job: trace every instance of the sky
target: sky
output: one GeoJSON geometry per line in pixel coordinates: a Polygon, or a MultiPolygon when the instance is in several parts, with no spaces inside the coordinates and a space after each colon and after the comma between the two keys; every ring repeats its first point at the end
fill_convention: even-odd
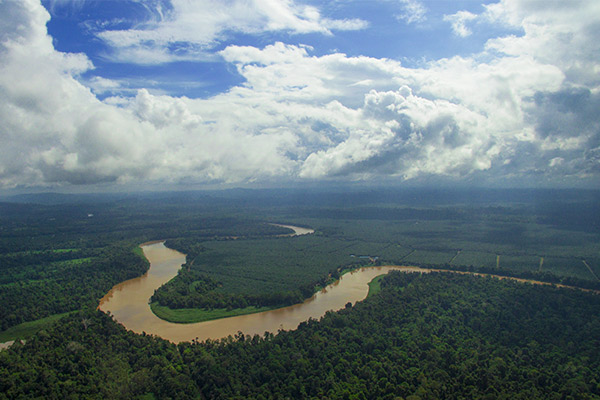
{"type": "Polygon", "coordinates": [[[248,187],[350,184],[450,185],[556,187],[600,187],[600,1],[590,0],[511,0],[489,1],[359,0],[0,0],[0,190],[69,189],[248,187]]]}

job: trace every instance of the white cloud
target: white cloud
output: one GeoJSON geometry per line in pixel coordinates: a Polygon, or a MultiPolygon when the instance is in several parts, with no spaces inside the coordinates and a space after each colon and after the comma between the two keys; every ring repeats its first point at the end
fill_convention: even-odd
{"type": "Polygon", "coordinates": [[[360,19],[352,19],[336,20],[325,18],[322,21],[324,27],[330,31],[346,31],[361,30],[365,29],[370,25],[367,21],[360,19]]]}
{"type": "Polygon", "coordinates": [[[86,84],[95,94],[100,95],[104,94],[109,93],[121,92],[123,89],[121,85],[118,81],[113,80],[97,76],[95,76],[85,82],[86,84]]]}
{"type": "MultiPolygon", "coordinates": [[[[594,76],[580,71],[577,65],[598,69],[598,53],[594,53],[594,39],[571,36],[572,49],[564,43],[551,44],[533,31],[544,28],[552,36],[566,33],[562,19],[545,9],[532,23],[518,3],[504,2],[488,11],[487,19],[526,26],[522,37],[490,40],[486,54],[437,60],[419,68],[407,68],[393,60],[330,54],[316,57],[310,47],[277,43],[261,48],[230,45],[218,54],[244,77],[244,83],[208,99],[175,98],[139,90],[134,97],[112,97],[100,102],[94,93],[119,93],[120,83],[97,79],[90,82],[93,92],[77,80],[81,74],[94,67],[84,55],[56,52],[44,27],[50,15],[35,0],[0,3],[0,62],[0,186],[142,181],[153,183],[255,182],[272,180],[335,179],[359,180],[384,176],[411,179],[433,176],[467,178],[479,176],[492,182],[500,177],[546,176],[547,180],[600,175],[600,123],[596,114],[600,106],[600,88],[594,76]],[[554,48],[557,58],[547,56],[554,48]]],[[[569,33],[591,32],[591,19],[583,16],[579,25],[574,18],[569,33]]],[[[302,21],[322,21],[316,9],[302,9],[302,21]]],[[[564,14],[589,13],[593,6],[588,9],[564,14]]]]}
{"type": "MultiPolygon", "coordinates": [[[[246,80],[245,85],[219,97],[239,109],[252,106],[254,111],[265,110],[265,120],[277,115],[269,124],[286,125],[299,139],[299,143],[318,142],[318,146],[297,153],[305,156],[298,173],[303,178],[321,178],[344,175],[354,180],[381,174],[411,178],[426,174],[465,176],[475,171],[492,169],[494,162],[502,163],[500,153],[524,140],[535,141],[535,135],[529,139],[518,136],[525,125],[525,114],[535,93],[541,90],[557,90],[565,78],[558,68],[538,63],[530,57],[510,57],[483,64],[471,59],[457,58],[440,60],[422,69],[408,69],[391,60],[381,60],[364,57],[348,57],[339,54],[313,58],[306,49],[280,43],[261,50],[250,47],[230,47],[223,51],[224,58],[235,64],[246,80]],[[344,119],[335,118],[328,110],[333,104],[337,104],[336,115],[343,110],[344,119]],[[328,130],[313,129],[315,119],[328,130]]],[[[245,114],[242,120],[252,127],[253,116],[245,114]]]]}
{"type": "Polygon", "coordinates": [[[143,64],[158,64],[173,61],[206,59],[209,55],[207,51],[226,38],[230,32],[257,34],[264,32],[283,31],[294,34],[317,33],[331,35],[333,30],[343,31],[364,29],[368,26],[368,22],[358,19],[336,19],[324,18],[316,7],[297,4],[294,0],[255,0],[251,1],[235,0],[226,2],[215,0],[190,1],[186,0],[173,0],[171,9],[162,19],[148,22],[127,30],[106,30],[99,32],[98,36],[111,46],[115,52],[109,56],[118,61],[143,64]]]}
{"type": "Polygon", "coordinates": [[[472,34],[471,29],[467,28],[466,23],[471,21],[477,18],[478,16],[468,11],[458,11],[457,13],[450,15],[444,15],[444,21],[447,21],[451,23],[452,29],[455,35],[462,37],[466,37],[472,34]]]}
{"type": "Polygon", "coordinates": [[[487,49],[511,56],[528,55],[543,63],[554,65],[560,68],[572,83],[597,86],[600,82],[600,24],[597,19],[600,14],[600,2],[583,0],[561,1],[549,1],[503,0],[486,7],[486,13],[482,16],[493,22],[502,23],[522,29],[524,33],[520,36],[514,35],[492,39],[486,45],[487,49]]]}
{"type": "Polygon", "coordinates": [[[396,19],[402,20],[409,24],[417,23],[422,22],[426,20],[426,16],[427,10],[425,6],[418,0],[399,0],[400,3],[403,10],[403,13],[396,15],[396,19]]]}

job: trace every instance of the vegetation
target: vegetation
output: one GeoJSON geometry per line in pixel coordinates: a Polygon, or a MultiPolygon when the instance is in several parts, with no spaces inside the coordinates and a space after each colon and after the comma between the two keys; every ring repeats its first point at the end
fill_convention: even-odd
{"type": "Polygon", "coordinates": [[[287,229],[266,224],[262,221],[222,216],[217,212],[206,213],[197,208],[165,202],[144,201],[141,205],[136,201],[105,203],[99,202],[49,205],[0,203],[0,322],[0,332],[16,325],[83,308],[97,306],[98,300],[119,282],[142,275],[149,266],[137,244],[172,236],[192,234],[197,238],[224,238],[234,235],[242,237],[288,233],[287,229]]]}
{"type": "Polygon", "coordinates": [[[301,302],[315,292],[316,288],[324,286],[338,275],[338,266],[365,265],[370,261],[350,257],[348,246],[352,244],[341,240],[327,240],[322,237],[309,235],[289,238],[282,237],[231,241],[209,241],[201,242],[198,247],[189,249],[175,241],[170,241],[165,244],[188,254],[188,260],[176,278],[156,291],[152,300],[163,306],[174,308],[198,308],[213,309],[218,308],[279,307],[301,302]]]}
{"type": "Polygon", "coordinates": [[[167,245],[188,254],[188,263],[178,276],[158,291],[154,298],[156,305],[174,310],[196,308],[202,314],[212,309],[236,310],[251,307],[278,307],[300,302],[350,268],[373,263],[408,264],[504,274],[592,288],[600,286],[600,195],[596,192],[507,191],[435,192],[407,190],[347,193],[278,191],[262,191],[191,193],[120,197],[52,196],[26,197],[27,201],[36,200],[43,204],[0,203],[0,331],[24,322],[93,306],[116,283],[143,273],[148,268],[139,251],[132,253],[140,242],[169,238],[167,245]],[[276,237],[291,231],[264,222],[280,222],[314,227],[316,234],[292,238],[276,237]]]}
{"type": "Polygon", "coordinates": [[[190,308],[172,309],[154,302],[150,305],[154,314],[155,314],[160,318],[170,322],[179,323],[191,323],[207,321],[211,320],[255,313],[271,310],[271,308],[267,307],[262,307],[258,308],[253,306],[249,306],[245,308],[227,309],[211,309],[211,310],[195,308],[190,308]]]}
{"type": "MultiPolygon", "coordinates": [[[[412,265],[519,277],[600,290],[600,281],[593,271],[599,267],[600,237],[597,223],[593,216],[587,225],[583,225],[584,218],[576,216],[572,203],[560,207],[546,205],[535,211],[528,205],[510,203],[502,206],[477,206],[470,204],[418,207],[376,204],[352,207],[304,207],[286,216],[286,220],[312,226],[317,231],[314,235],[291,238],[274,237],[232,240],[205,240],[191,236],[167,241],[167,245],[188,255],[187,263],[177,277],[156,291],[152,299],[155,304],[172,309],[245,309],[249,307],[280,307],[300,302],[312,295],[314,291],[335,279],[344,271],[364,265],[379,264],[412,265]],[[547,209],[557,212],[562,210],[571,214],[575,221],[566,221],[560,216],[554,216],[547,209]],[[298,214],[306,217],[298,220],[298,214]]],[[[584,212],[590,212],[588,207],[582,206],[584,212]]]]}
{"type": "Polygon", "coordinates": [[[236,191],[128,196],[34,196],[0,204],[0,327],[4,339],[27,338],[0,353],[0,399],[27,398],[377,398],[432,399],[437,398],[600,399],[600,296],[580,291],[537,286],[487,278],[437,273],[422,275],[395,273],[372,282],[369,299],[319,320],[309,320],[294,331],[250,337],[241,334],[218,341],[174,345],[159,338],[132,333],[96,309],[99,299],[116,283],[141,274],[149,268],[136,245],[151,240],[168,239],[167,244],[189,255],[177,277],[156,292],[152,308],[163,316],[180,321],[233,314],[297,302],[353,267],[369,264],[406,264],[508,275],[591,288],[600,286],[600,193],[592,191],[500,191],[446,192],[406,189],[344,193],[313,191],[236,191]],[[312,226],[316,234],[298,237],[277,237],[290,231],[265,222],[312,226]]]}
{"type": "Polygon", "coordinates": [[[3,271],[0,288],[0,328],[5,329],[24,322],[36,320],[86,307],[93,307],[97,302],[111,287],[120,282],[143,274],[148,268],[148,262],[134,253],[130,246],[116,244],[98,248],[64,252],[41,251],[36,253],[24,252],[0,255],[0,261],[3,271]],[[81,257],[82,253],[92,257],[81,257]]]}
{"type": "Polygon", "coordinates": [[[369,297],[373,296],[377,294],[381,291],[381,280],[386,277],[384,276],[386,275],[379,275],[369,282],[369,289],[367,297],[369,297]]]}
{"type": "Polygon", "coordinates": [[[68,313],[56,314],[43,318],[34,321],[26,322],[13,326],[2,332],[0,332],[0,343],[12,341],[17,339],[29,337],[41,330],[47,328],[62,318],[72,313],[73,312],[66,312],[68,313]]]}
{"type": "Polygon", "coordinates": [[[210,399],[259,398],[454,399],[464,398],[559,399],[592,399],[600,397],[600,296],[572,290],[523,284],[488,278],[436,273],[422,275],[391,272],[381,283],[382,292],[337,313],[329,313],[319,321],[311,320],[302,324],[297,330],[251,337],[240,334],[223,340],[175,345],[154,337],[132,334],[100,312],[90,311],[65,317],[59,324],[40,332],[25,343],[0,352],[0,398],[206,398],[210,399]]]}

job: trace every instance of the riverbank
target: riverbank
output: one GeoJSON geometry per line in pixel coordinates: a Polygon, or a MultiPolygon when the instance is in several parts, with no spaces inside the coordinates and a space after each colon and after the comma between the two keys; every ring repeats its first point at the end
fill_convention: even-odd
{"type": "Polygon", "coordinates": [[[381,291],[381,280],[386,276],[384,275],[379,275],[369,282],[369,290],[367,296],[367,298],[371,297],[377,294],[381,291]]]}
{"type": "MultiPolygon", "coordinates": [[[[309,319],[319,319],[329,311],[336,311],[342,309],[349,303],[353,304],[377,293],[381,290],[380,282],[381,276],[392,270],[423,273],[442,272],[488,276],[500,279],[507,279],[536,284],[553,285],[545,282],[470,272],[402,266],[373,266],[342,270],[338,279],[303,302],[292,306],[272,309],[258,309],[254,307],[248,307],[241,309],[200,310],[196,309],[174,310],[156,305],[152,306],[148,304],[148,300],[157,288],[172,279],[185,261],[186,257],[183,253],[165,247],[163,241],[149,245],[143,246],[142,251],[151,265],[147,274],[115,286],[102,300],[99,308],[111,314],[115,320],[134,332],[152,334],[159,336],[176,343],[181,341],[217,339],[236,334],[240,331],[247,335],[262,335],[267,332],[296,329],[299,324],[309,319]]],[[[303,232],[313,233],[307,229],[303,232]]]]}
{"type": "MultiPolygon", "coordinates": [[[[173,309],[166,306],[161,306],[158,302],[153,302],[149,304],[152,312],[161,319],[169,322],[181,324],[186,324],[202,322],[219,319],[264,312],[289,307],[289,305],[277,306],[265,306],[261,307],[251,306],[243,308],[227,309],[223,308],[210,310],[197,308],[189,308],[173,309]]],[[[380,275],[369,282],[369,288],[368,297],[377,293],[381,290],[379,282],[385,275],[380,275]]],[[[334,284],[338,281],[330,278],[324,286],[315,286],[313,296],[327,287],[334,284]]],[[[372,266],[367,265],[344,269],[340,274],[340,277],[362,268],[367,268],[372,266]]]]}
{"type": "MultiPolygon", "coordinates": [[[[398,267],[376,267],[364,268],[347,273],[338,280],[302,303],[277,309],[195,323],[182,324],[165,321],[153,313],[147,301],[156,288],[171,278],[185,261],[185,256],[181,253],[165,247],[163,242],[143,247],[144,254],[152,265],[147,274],[116,286],[103,298],[99,308],[103,311],[111,314],[116,321],[122,324],[128,329],[138,333],[154,334],[175,343],[194,340],[218,339],[236,334],[241,331],[248,335],[262,335],[266,332],[276,333],[280,330],[295,330],[300,323],[312,318],[319,319],[329,311],[334,311],[344,308],[348,302],[353,304],[367,297],[368,284],[373,278],[398,267]]],[[[243,311],[259,311],[255,309],[243,311]]]]}
{"type": "Polygon", "coordinates": [[[280,224],[274,223],[270,223],[270,225],[286,228],[290,229],[294,231],[293,233],[287,234],[278,235],[278,236],[283,237],[300,236],[302,235],[313,234],[315,231],[311,228],[300,227],[291,225],[280,224]]]}
{"type": "MultiPolygon", "coordinates": [[[[161,306],[155,303],[151,303],[151,308],[155,315],[166,321],[179,324],[188,324],[214,320],[277,310],[290,306],[274,307],[261,307],[259,308],[252,306],[240,309],[216,309],[212,310],[200,309],[172,309],[168,307],[161,306]]],[[[465,271],[407,266],[388,265],[379,267],[371,266],[367,266],[345,269],[340,273],[340,278],[356,271],[368,268],[380,268],[398,270],[404,272],[413,272],[424,273],[437,272],[450,273],[488,277],[496,279],[507,279],[522,283],[552,286],[600,294],[600,291],[553,283],[529,279],[500,275],[465,271]]],[[[388,271],[385,271],[368,282],[368,289],[367,298],[375,295],[381,291],[381,283],[388,271]]],[[[330,286],[335,286],[338,281],[331,281],[324,287],[317,287],[315,293],[325,290],[330,286]]]]}
{"type": "Polygon", "coordinates": [[[244,308],[233,309],[229,310],[225,309],[211,309],[213,310],[191,308],[175,309],[160,305],[155,302],[150,304],[151,311],[161,319],[173,323],[186,324],[202,322],[213,320],[257,313],[273,310],[275,308],[269,307],[257,307],[251,306],[244,308]]]}
{"type": "MultiPolygon", "coordinates": [[[[287,306],[264,306],[260,307],[254,306],[249,306],[244,308],[228,309],[224,308],[214,309],[190,308],[178,308],[176,309],[161,305],[157,302],[152,302],[149,306],[155,315],[163,320],[174,323],[187,324],[202,322],[213,320],[257,313],[279,309],[287,306]]],[[[306,227],[274,223],[268,223],[271,225],[286,228],[294,231],[288,234],[276,235],[279,237],[290,237],[314,234],[314,229],[306,227]]],[[[158,243],[164,241],[154,241],[141,244],[140,248],[147,245],[158,243]]],[[[323,289],[323,287],[316,287],[313,294],[323,289]]]]}

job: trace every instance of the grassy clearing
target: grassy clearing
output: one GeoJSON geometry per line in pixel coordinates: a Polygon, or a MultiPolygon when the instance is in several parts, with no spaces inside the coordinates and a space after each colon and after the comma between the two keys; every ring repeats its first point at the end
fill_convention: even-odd
{"type": "Polygon", "coordinates": [[[192,323],[201,322],[223,318],[256,313],[271,310],[271,307],[261,307],[259,308],[252,306],[244,308],[228,310],[226,309],[215,309],[211,310],[197,309],[171,309],[167,307],[159,305],[158,303],[151,303],[151,308],[154,314],[160,318],[173,323],[192,323]]]}
{"type": "Polygon", "coordinates": [[[33,321],[26,322],[9,328],[6,330],[0,333],[0,343],[13,340],[27,338],[34,334],[38,331],[47,327],[57,321],[74,312],[69,312],[65,313],[57,314],[51,316],[33,321]]]}
{"type": "Polygon", "coordinates": [[[135,254],[145,259],[146,258],[141,247],[137,246],[133,248],[134,255],[135,254]]]}
{"type": "Polygon", "coordinates": [[[61,261],[57,261],[50,263],[51,266],[56,267],[68,267],[82,265],[82,264],[91,262],[94,258],[95,257],[87,257],[83,258],[78,258],[67,260],[61,261]]]}
{"type": "Polygon", "coordinates": [[[381,280],[387,275],[383,274],[385,275],[381,275],[377,276],[370,281],[368,285],[369,289],[367,297],[368,298],[374,295],[375,295],[381,291],[381,280]]]}

